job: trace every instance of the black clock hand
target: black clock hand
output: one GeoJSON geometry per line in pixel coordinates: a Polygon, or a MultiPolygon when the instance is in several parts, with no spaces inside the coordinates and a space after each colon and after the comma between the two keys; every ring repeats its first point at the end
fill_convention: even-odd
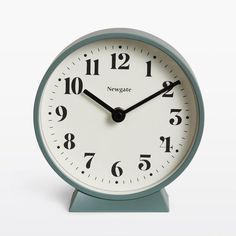
{"type": "Polygon", "coordinates": [[[109,111],[112,113],[114,112],[114,109],[100,99],[86,89],[82,92],[85,94],[93,100],[109,111]]]}
{"type": "Polygon", "coordinates": [[[168,86],[167,86],[155,93],[144,99],[130,107],[125,110],[124,111],[125,115],[126,114],[131,111],[147,102],[156,97],[162,94],[167,91],[172,89],[174,87],[179,84],[181,84],[180,80],[178,80],[174,82],[168,86]]]}

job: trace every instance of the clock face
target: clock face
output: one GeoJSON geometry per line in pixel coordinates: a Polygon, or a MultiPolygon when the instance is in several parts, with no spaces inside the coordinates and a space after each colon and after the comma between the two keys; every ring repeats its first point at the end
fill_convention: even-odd
{"type": "Polygon", "coordinates": [[[55,166],[69,179],[80,186],[101,193],[116,195],[123,195],[137,193],[151,188],[161,183],[177,171],[184,162],[194,143],[198,127],[198,111],[195,93],[187,77],[175,61],[159,49],[140,41],[128,39],[106,39],[88,44],[74,51],[58,64],[47,80],[42,92],[39,105],[39,127],[42,140],[49,157],[55,166]]]}

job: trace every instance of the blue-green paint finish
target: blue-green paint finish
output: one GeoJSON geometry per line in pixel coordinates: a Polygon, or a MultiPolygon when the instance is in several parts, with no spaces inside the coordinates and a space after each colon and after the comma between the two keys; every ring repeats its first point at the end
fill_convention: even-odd
{"type": "Polygon", "coordinates": [[[132,199],[128,200],[110,200],[98,198],[93,197],[75,190],[72,196],[71,202],[69,210],[71,212],[169,212],[169,201],[168,196],[164,188],[150,195],[139,198],[132,199]]]}
{"type": "Polygon", "coordinates": [[[202,136],[204,124],[204,110],[202,98],[200,90],[194,75],[188,64],[178,52],[168,44],[162,40],[150,34],[138,30],[119,28],[114,29],[109,29],[98,31],[83,37],[74,42],[61,52],[48,69],[41,82],[35,99],[34,110],[34,127],[38,143],[43,154],[48,162],[58,175],[62,177],[65,181],[81,192],[101,199],[116,200],[126,200],[140,198],[153,194],[159,191],[178,177],[190,163],[198,147],[202,136]],[[40,132],[39,123],[39,108],[41,96],[45,85],[50,76],[55,69],[66,57],[79,48],[83,47],[83,46],[103,39],[131,39],[140,41],[155,46],[171,57],[182,69],[188,78],[192,86],[195,93],[198,112],[198,126],[195,140],[189,153],[185,159],[173,174],[166,179],[161,183],[147,190],[133,194],[115,195],[100,193],[84,187],[80,185],[68,177],[55,166],[50,157],[42,140],[43,140],[40,132]]]}

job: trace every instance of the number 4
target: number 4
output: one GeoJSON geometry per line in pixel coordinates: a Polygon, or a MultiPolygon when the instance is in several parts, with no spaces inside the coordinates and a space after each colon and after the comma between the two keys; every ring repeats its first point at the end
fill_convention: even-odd
{"type": "Polygon", "coordinates": [[[165,149],[165,152],[171,152],[171,149],[173,149],[173,146],[171,146],[170,141],[170,136],[165,138],[164,136],[161,136],[160,139],[162,142],[160,146],[160,147],[165,149]]]}

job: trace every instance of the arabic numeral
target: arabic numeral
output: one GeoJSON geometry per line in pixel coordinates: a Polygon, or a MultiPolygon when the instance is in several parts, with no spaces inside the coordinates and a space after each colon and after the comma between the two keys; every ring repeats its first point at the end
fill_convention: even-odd
{"type": "Polygon", "coordinates": [[[69,76],[68,78],[65,78],[65,94],[71,94],[72,91],[72,93],[77,95],[81,93],[83,89],[83,84],[82,80],[78,77],[73,78],[71,82],[71,80],[69,76]]]}
{"type": "MultiPolygon", "coordinates": [[[[163,93],[162,97],[173,97],[174,93],[175,92],[171,92],[172,88],[171,88],[167,90],[165,90],[167,91],[163,93]]],[[[170,81],[166,81],[161,85],[165,88],[173,84],[174,83],[170,81]]]]}
{"type": "Polygon", "coordinates": [[[167,137],[162,136],[160,137],[161,143],[160,147],[164,149],[166,153],[167,152],[171,152],[171,149],[173,149],[173,146],[171,146],[170,141],[170,137],[171,136],[167,137]]]}
{"type": "Polygon", "coordinates": [[[169,121],[170,124],[173,125],[179,125],[182,121],[182,119],[180,115],[178,114],[183,110],[181,109],[171,109],[170,111],[170,115],[172,113],[176,113],[174,118],[171,118],[169,121]]]}
{"type": "Polygon", "coordinates": [[[58,122],[62,121],[66,118],[67,114],[67,110],[66,107],[62,106],[57,106],[59,107],[56,107],[55,111],[58,116],[61,117],[60,121],[59,119],[58,122]]]}
{"type": "Polygon", "coordinates": [[[119,166],[117,165],[121,162],[119,161],[115,162],[112,166],[111,171],[112,175],[116,177],[120,177],[123,173],[123,169],[119,166]]]}
{"type": "Polygon", "coordinates": [[[84,158],[89,158],[86,164],[86,168],[89,169],[90,169],[92,161],[95,155],[95,153],[85,153],[84,156],[84,158]]]}
{"type": "Polygon", "coordinates": [[[120,53],[117,58],[117,55],[118,54],[115,53],[111,54],[112,60],[111,70],[112,69],[129,69],[129,66],[131,65],[127,64],[130,58],[129,54],[125,53],[120,53]],[[119,60],[124,62],[117,68],[117,59],[118,57],[118,61],[119,60]]]}
{"type": "Polygon", "coordinates": [[[91,61],[91,59],[87,59],[89,60],[86,60],[86,75],[91,75],[91,72],[92,68],[91,70],[92,65],[91,64],[95,65],[94,66],[93,75],[99,75],[99,61],[98,59],[91,61]]]}
{"type": "Polygon", "coordinates": [[[74,148],[75,146],[75,144],[73,140],[75,139],[75,138],[74,134],[71,133],[67,133],[64,137],[66,141],[64,144],[64,147],[69,150],[74,148]]]}
{"type": "Polygon", "coordinates": [[[151,165],[150,161],[147,159],[151,158],[151,155],[149,154],[141,154],[140,157],[140,162],[138,166],[139,169],[143,171],[145,171],[149,169],[150,169],[151,165]]]}
{"type": "Polygon", "coordinates": [[[146,62],[147,66],[147,70],[146,77],[152,77],[151,72],[151,61],[147,61],[149,62],[146,62]]]}

